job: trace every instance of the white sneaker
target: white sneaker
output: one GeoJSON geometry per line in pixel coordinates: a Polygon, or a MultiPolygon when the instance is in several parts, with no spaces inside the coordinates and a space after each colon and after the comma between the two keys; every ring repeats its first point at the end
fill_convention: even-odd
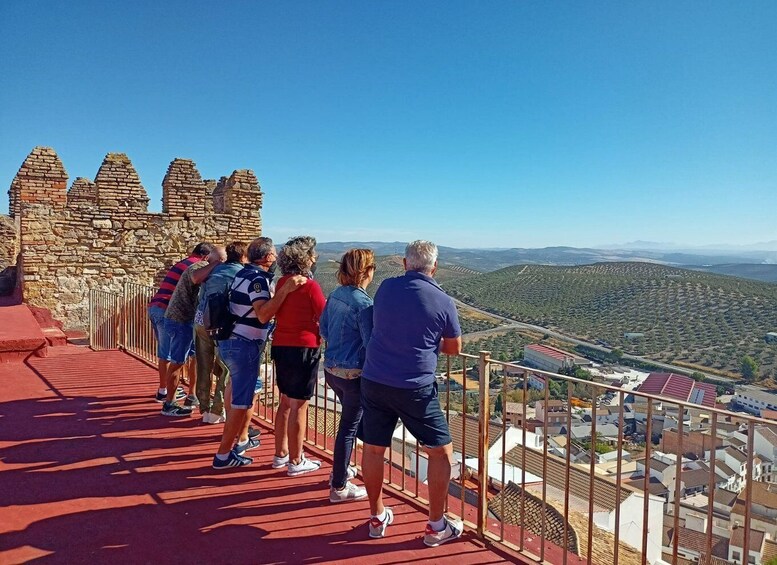
{"type": "Polygon", "coordinates": [[[432,529],[431,525],[427,524],[424,539],[424,544],[430,547],[436,547],[442,544],[460,537],[463,531],[463,521],[451,519],[444,515],[445,526],[441,531],[437,532],[432,529]]]}
{"type": "Polygon", "coordinates": [[[288,476],[296,476],[318,470],[321,466],[321,462],[307,459],[303,454],[299,464],[288,463],[288,470],[287,472],[288,476]]]}
{"type": "Polygon", "coordinates": [[[208,423],[214,424],[218,424],[225,423],[226,419],[225,415],[224,414],[220,414],[210,413],[210,422],[208,423]]]}
{"type": "Polygon", "coordinates": [[[352,501],[363,499],[367,497],[367,493],[366,488],[355,485],[349,481],[346,484],[344,488],[340,490],[336,490],[334,487],[330,487],[330,494],[329,496],[330,502],[334,503],[352,501]]]}
{"type": "Polygon", "coordinates": [[[211,418],[212,414],[208,412],[204,412],[202,415],[202,423],[206,424],[210,424],[214,423],[211,418]]]}
{"type": "Polygon", "coordinates": [[[289,462],[289,458],[288,454],[282,457],[273,456],[272,468],[277,469],[287,466],[289,462]]]}
{"type": "Polygon", "coordinates": [[[382,522],[378,517],[374,516],[371,517],[369,523],[369,538],[381,538],[385,536],[385,532],[388,526],[393,523],[393,517],[394,519],[393,511],[388,507],[384,507],[386,516],[382,522]]]}

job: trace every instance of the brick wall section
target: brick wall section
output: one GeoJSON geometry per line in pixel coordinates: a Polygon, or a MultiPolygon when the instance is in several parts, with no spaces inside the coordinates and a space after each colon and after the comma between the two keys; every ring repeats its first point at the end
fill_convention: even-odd
{"type": "Polygon", "coordinates": [[[97,202],[99,207],[104,210],[113,210],[115,215],[120,215],[126,218],[130,218],[136,213],[146,213],[149,199],[129,158],[123,153],[108,153],[99,169],[94,181],[97,188],[97,202]]]}
{"type": "Polygon", "coordinates": [[[10,188],[8,192],[9,198],[9,206],[10,216],[14,217],[18,214],[20,209],[19,194],[19,188],[20,188],[18,179],[14,178],[11,184],[10,188]]]}
{"type": "Polygon", "coordinates": [[[71,186],[67,194],[67,206],[73,206],[83,204],[93,206],[97,206],[97,189],[96,184],[89,179],[84,177],[77,177],[71,186]]]}
{"type": "Polygon", "coordinates": [[[187,218],[204,216],[205,210],[206,185],[192,160],[176,158],[172,161],[163,180],[163,213],[173,217],[180,217],[187,218]]]}
{"type": "MultiPolygon", "coordinates": [[[[236,171],[223,183],[222,199],[230,204],[231,213],[205,211],[214,207],[205,203],[208,187],[191,160],[177,159],[171,163],[163,190],[163,199],[174,212],[158,214],[145,211],[148,199],[131,162],[124,154],[111,153],[107,155],[92,186],[86,178],[73,183],[67,207],[65,201],[67,176],[53,149],[36,148],[25,161],[14,181],[18,186],[21,255],[20,268],[24,283],[24,300],[31,304],[47,308],[69,328],[83,328],[88,324],[88,289],[121,291],[125,282],[157,284],[171,264],[186,256],[198,241],[224,243],[234,240],[248,241],[260,235],[262,194],[254,173],[243,170],[236,171]],[[179,200],[185,193],[188,215],[181,214],[179,200]],[[96,198],[90,203],[88,196],[93,185],[96,198]]],[[[209,181],[214,193],[217,183],[209,181]]]]}

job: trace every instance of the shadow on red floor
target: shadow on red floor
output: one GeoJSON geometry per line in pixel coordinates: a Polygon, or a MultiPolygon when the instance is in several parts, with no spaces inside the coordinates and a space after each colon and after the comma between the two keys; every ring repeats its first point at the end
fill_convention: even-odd
{"type": "Polygon", "coordinates": [[[173,562],[202,563],[319,563],[323,562],[418,563],[423,562],[500,563],[511,557],[484,546],[468,532],[462,539],[434,549],[423,546],[421,538],[426,516],[418,509],[387,494],[387,504],[394,508],[396,518],[385,539],[368,540],[366,522],[368,507],[365,501],[334,506],[327,501],[329,464],[314,474],[292,478],[269,466],[272,454],[269,438],[253,454],[256,463],[243,469],[217,473],[210,466],[222,426],[201,425],[197,418],[171,419],[159,415],[160,406],[152,400],[156,377],[154,370],[122,352],[93,352],[73,346],[51,348],[49,357],[0,365],[0,472],[0,563],[150,563],[173,562]]]}

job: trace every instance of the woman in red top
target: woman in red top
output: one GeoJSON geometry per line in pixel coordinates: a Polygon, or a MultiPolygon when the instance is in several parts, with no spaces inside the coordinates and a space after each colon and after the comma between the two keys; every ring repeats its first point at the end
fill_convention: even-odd
{"type": "Polygon", "coordinates": [[[305,459],[302,447],[307,418],[308,402],[315,393],[320,355],[319,319],[326,301],[320,285],[312,279],[317,257],[315,250],[316,240],[309,236],[299,236],[288,241],[278,254],[278,265],[283,276],[277,282],[276,291],[282,287],[290,277],[299,274],[307,276],[311,279],[296,291],[288,296],[276,314],[276,326],[273,336],[271,354],[275,364],[276,383],[280,392],[280,401],[275,418],[275,455],[273,459],[273,469],[288,466],[288,476],[294,476],[320,469],[321,462],[305,459]]]}

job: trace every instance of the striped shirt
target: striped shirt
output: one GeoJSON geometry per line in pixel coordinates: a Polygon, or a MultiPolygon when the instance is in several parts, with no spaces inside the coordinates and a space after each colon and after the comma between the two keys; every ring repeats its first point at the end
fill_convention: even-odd
{"type": "Polygon", "coordinates": [[[188,267],[201,260],[199,256],[190,256],[171,267],[160,285],[159,289],[150,301],[149,306],[157,306],[163,309],[167,308],[171,297],[180,278],[183,273],[188,267]]]}
{"type": "Polygon", "coordinates": [[[248,264],[236,274],[231,286],[230,301],[230,311],[237,319],[233,334],[251,340],[266,340],[268,335],[269,323],[262,324],[258,319],[252,305],[258,301],[268,301],[271,297],[270,290],[271,274],[252,264],[248,264]]]}

